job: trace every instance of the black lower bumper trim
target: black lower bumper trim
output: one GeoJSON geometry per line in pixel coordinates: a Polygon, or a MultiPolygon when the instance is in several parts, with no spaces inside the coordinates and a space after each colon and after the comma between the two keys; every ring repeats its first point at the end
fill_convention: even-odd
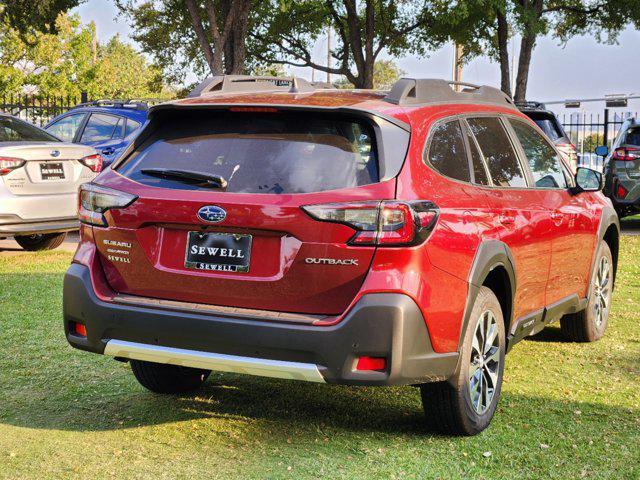
{"type": "Polygon", "coordinates": [[[253,320],[121,304],[101,301],[94,293],[88,267],[72,264],[64,278],[64,323],[66,336],[72,347],[103,354],[107,341],[111,339],[198,351],[284,361],[310,363],[317,365],[326,382],[365,385],[397,385],[416,384],[447,379],[454,373],[459,355],[455,352],[440,354],[433,351],[423,316],[414,301],[406,295],[391,293],[370,294],[363,297],[341,323],[331,326],[315,326],[253,320]],[[359,356],[387,357],[387,371],[356,371],[355,366],[359,356]],[[87,339],[70,333],[70,322],[83,323],[87,330],[87,339]]]}

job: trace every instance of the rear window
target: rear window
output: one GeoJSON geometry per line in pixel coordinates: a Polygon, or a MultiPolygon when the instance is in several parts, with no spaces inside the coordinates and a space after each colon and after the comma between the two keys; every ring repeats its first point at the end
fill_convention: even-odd
{"type": "Polygon", "coordinates": [[[25,141],[34,141],[55,142],[59,141],[59,139],[32,125],[16,118],[0,116],[0,142],[25,141]]]}
{"type": "Polygon", "coordinates": [[[143,173],[146,169],[171,169],[222,176],[228,183],[226,192],[243,193],[305,193],[352,187],[378,182],[378,165],[374,133],[367,121],[357,118],[332,115],[322,113],[304,114],[293,112],[210,112],[172,117],[159,124],[151,134],[118,169],[120,174],[143,184],[168,188],[207,189],[201,186],[166,178],[160,178],[143,173]]]}
{"type": "Polygon", "coordinates": [[[623,144],[633,146],[640,147],[640,128],[632,128],[627,131],[623,144]]]}

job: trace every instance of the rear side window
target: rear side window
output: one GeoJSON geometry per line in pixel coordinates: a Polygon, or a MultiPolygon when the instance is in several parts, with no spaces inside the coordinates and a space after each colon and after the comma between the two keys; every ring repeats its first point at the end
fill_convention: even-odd
{"type": "Polygon", "coordinates": [[[126,125],[126,129],[124,135],[126,137],[128,136],[140,127],[140,123],[136,121],[131,119],[127,119],[126,125]]]}
{"type": "Polygon", "coordinates": [[[66,142],[72,142],[85,117],[85,113],[78,113],[69,115],[59,120],[47,128],[47,131],[58,138],[66,142]]]}
{"type": "Polygon", "coordinates": [[[141,183],[165,188],[202,189],[206,187],[169,178],[159,178],[143,171],[157,169],[169,169],[223,176],[228,183],[226,192],[245,193],[308,193],[367,185],[378,181],[378,161],[373,130],[366,120],[316,112],[312,114],[280,111],[272,113],[210,112],[178,115],[159,124],[143,144],[138,147],[118,170],[121,174],[141,183]]]}
{"type": "Polygon", "coordinates": [[[95,142],[109,140],[116,135],[119,131],[118,125],[122,122],[121,118],[116,116],[93,113],[86,125],[81,138],[80,142],[95,142]]]}
{"type": "Polygon", "coordinates": [[[428,161],[436,170],[445,176],[466,182],[470,181],[469,167],[463,134],[458,119],[437,125],[434,129],[428,153],[428,161]]]}
{"type": "Polygon", "coordinates": [[[502,187],[511,187],[518,188],[527,186],[523,172],[508,136],[501,122],[498,118],[483,117],[481,118],[472,118],[468,119],[468,123],[473,134],[476,138],[482,154],[485,160],[494,185],[502,187]]]}
{"type": "Polygon", "coordinates": [[[561,162],[557,153],[542,136],[531,127],[523,122],[514,120],[509,120],[521,144],[533,175],[533,179],[536,187],[541,188],[566,188],[566,180],[562,171],[561,162]]]}
{"type": "Polygon", "coordinates": [[[469,132],[467,127],[465,125],[465,133],[467,136],[469,147],[469,151],[472,165],[473,177],[473,183],[480,185],[489,185],[489,181],[482,156],[475,142],[474,138],[469,132]]]}

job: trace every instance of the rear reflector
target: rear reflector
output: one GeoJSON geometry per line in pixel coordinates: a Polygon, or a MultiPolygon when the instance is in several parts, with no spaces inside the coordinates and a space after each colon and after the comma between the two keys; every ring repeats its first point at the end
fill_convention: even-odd
{"type": "Polygon", "coordinates": [[[347,243],[351,245],[409,246],[421,243],[425,240],[435,224],[438,214],[438,207],[431,202],[423,201],[410,202],[392,201],[381,201],[379,202],[364,202],[342,203],[303,206],[302,209],[313,218],[320,221],[344,224],[356,230],[355,234],[347,243]]]}
{"type": "Polygon", "coordinates": [[[87,336],[87,331],[85,325],[78,323],[73,323],[72,328],[73,333],[80,336],[85,337],[87,336]]]}
{"type": "Polygon", "coordinates": [[[382,371],[386,369],[386,357],[375,357],[363,356],[358,358],[356,369],[359,371],[382,371]]]}

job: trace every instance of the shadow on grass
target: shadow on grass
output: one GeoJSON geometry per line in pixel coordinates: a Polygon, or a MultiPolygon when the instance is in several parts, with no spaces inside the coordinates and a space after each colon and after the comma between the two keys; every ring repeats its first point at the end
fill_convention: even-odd
{"type": "MultiPolygon", "coordinates": [[[[290,435],[292,431],[309,430],[313,433],[324,429],[354,432],[417,436],[441,436],[424,428],[422,409],[419,402],[419,391],[414,387],[391,388],[331,386],[227,374],[216,374],[194,395],[168,396],[153,394],[130,382],[127,386],[97,385],[63,402],[54,391],[49,396],[27,404],[5,404],[7,416],[0,414],[0,423],[29,428],[49,429],[67,431],[105,431],[182,422],[210,418],[217,419],[256,420],[260,423],[247,426],[247,434],[290,435]],[[98,395],[96,390],[108,390],[105,395],[98,395]]],[[[603,426],[612,418],[621,419],[629,415],[629,410],[600,404],[560,401],[546,398],[507,393],[502,397],[498,415],[510,415],[527,424],[535,424],[541,413],[545,415],[545,429],[555,424],[560,429],[575,410],[591,411],[593,422],[603,422],[603,426]]]]}
{"type": "Polygon", "coordinates": [[[540,332],[533,336],[527,337],[524,339],[528,341],[541,342],[569,342],[562,333],[560,328],[552,326],[547,326],[540,332]]]}

